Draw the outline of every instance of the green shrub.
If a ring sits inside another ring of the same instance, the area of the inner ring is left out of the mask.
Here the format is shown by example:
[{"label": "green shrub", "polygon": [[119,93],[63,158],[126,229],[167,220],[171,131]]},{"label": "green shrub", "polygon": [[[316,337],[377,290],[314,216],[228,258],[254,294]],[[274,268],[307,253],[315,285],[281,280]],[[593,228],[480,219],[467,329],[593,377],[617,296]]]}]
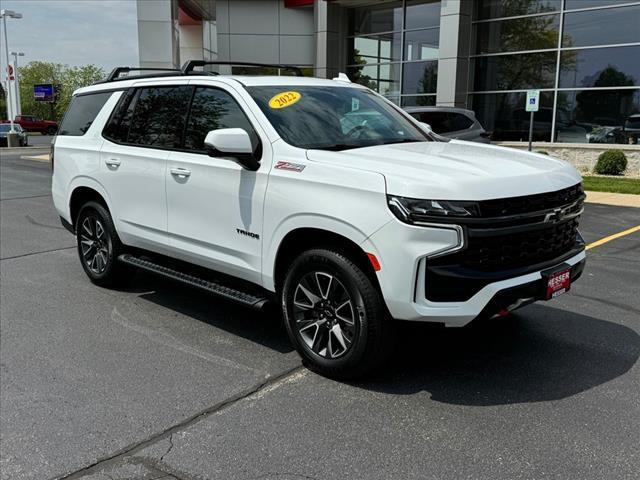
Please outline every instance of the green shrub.
[{"label": "green shrub", "polygon": [[542,150],[537,150],[535,153],[546,155],[548,155],[550,154],[546,151]]},{"label": "green shrub", "polygon": [[627,159],[623,151],[614,149],[603,152],[600,156],[599,156],[593,173],[605,175],[622,175],[627,167]]}]

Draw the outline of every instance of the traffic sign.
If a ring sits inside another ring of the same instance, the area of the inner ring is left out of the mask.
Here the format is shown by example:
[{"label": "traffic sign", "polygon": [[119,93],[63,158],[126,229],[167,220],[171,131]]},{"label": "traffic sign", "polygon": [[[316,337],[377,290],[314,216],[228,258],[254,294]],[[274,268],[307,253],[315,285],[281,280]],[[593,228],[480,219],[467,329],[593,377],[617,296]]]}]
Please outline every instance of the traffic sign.
[{"label": "traffic sign", "polygon": [[526,105],[525,107],[527,112],[536,112],[539,110],[539,106],[540,90],[528,90],[526,97]]}]

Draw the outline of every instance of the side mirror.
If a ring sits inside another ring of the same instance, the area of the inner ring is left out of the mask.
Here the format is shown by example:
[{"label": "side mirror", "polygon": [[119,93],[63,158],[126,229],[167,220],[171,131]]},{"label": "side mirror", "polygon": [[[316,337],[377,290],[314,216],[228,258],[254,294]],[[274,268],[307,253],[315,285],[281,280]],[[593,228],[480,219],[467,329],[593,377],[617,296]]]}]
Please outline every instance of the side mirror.
[{"label": "side mirror", "polygon": [[226,128],[209,131],[205,138],[204,143],[209,155],[213,157],[228,157],[232,158],[245,168],[252,171],[256,171],[260,165],[259,161],[254,153],[250,138],[247,132],[240,128]]},{"label": "side mirror", "polygon": [[433,131],[430,125],[430,124],[424,122],[420,122],[420,127],[421,125],[422,129],[428,133],[433,133]]}]

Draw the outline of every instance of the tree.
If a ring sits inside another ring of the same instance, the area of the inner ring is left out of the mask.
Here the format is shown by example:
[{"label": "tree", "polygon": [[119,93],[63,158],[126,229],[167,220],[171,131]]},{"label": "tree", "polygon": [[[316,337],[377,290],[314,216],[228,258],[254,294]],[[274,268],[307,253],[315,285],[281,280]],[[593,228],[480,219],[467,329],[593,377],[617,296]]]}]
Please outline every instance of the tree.
[{"label": "tree", "polygon": [[[95,83],[105,77],[105,72],[100,68],[94,65],[89,65],[77,67],[71,67],[57,63],[35,61],[19,68],[20,78],[20,90],[23,113],[53,120],[61,119],[69,104],[74,90]],[[48,103],[35,101],[32,88],[36,84],[52,84],[60,87],[56,102],[52,105]]]}]

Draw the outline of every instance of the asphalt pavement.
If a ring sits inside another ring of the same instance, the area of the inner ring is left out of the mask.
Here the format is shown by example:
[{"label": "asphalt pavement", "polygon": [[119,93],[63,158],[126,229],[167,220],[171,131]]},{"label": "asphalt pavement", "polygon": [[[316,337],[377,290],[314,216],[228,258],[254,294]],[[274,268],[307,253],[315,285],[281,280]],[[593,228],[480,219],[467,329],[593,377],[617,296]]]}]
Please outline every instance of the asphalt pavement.
[{"label": "asphalt pavement", "polygon": [[[4,152],[0,161],[0,479],[81,478],[95,480],[126,479],[400,479],[419,478],[460,479],[567,479],[636,478],[640,467],[640,371],[637,360],[640,355],[640,231],[589,250],[586,272],[566,296],[527,307],[511,316],[451,331],[426,325],[402,324],[396,355],[378,376],[368,382],[340,383],[312,374],[301,366],[277,314],[257,314],[172,283],[139,273],[123,291],[101,289],[88,282],[77,259],[73,237],[61,227],[51,203],[49,165]],[[588,243],[640,224],[640,209],[588,204],[581,225]]]}]

